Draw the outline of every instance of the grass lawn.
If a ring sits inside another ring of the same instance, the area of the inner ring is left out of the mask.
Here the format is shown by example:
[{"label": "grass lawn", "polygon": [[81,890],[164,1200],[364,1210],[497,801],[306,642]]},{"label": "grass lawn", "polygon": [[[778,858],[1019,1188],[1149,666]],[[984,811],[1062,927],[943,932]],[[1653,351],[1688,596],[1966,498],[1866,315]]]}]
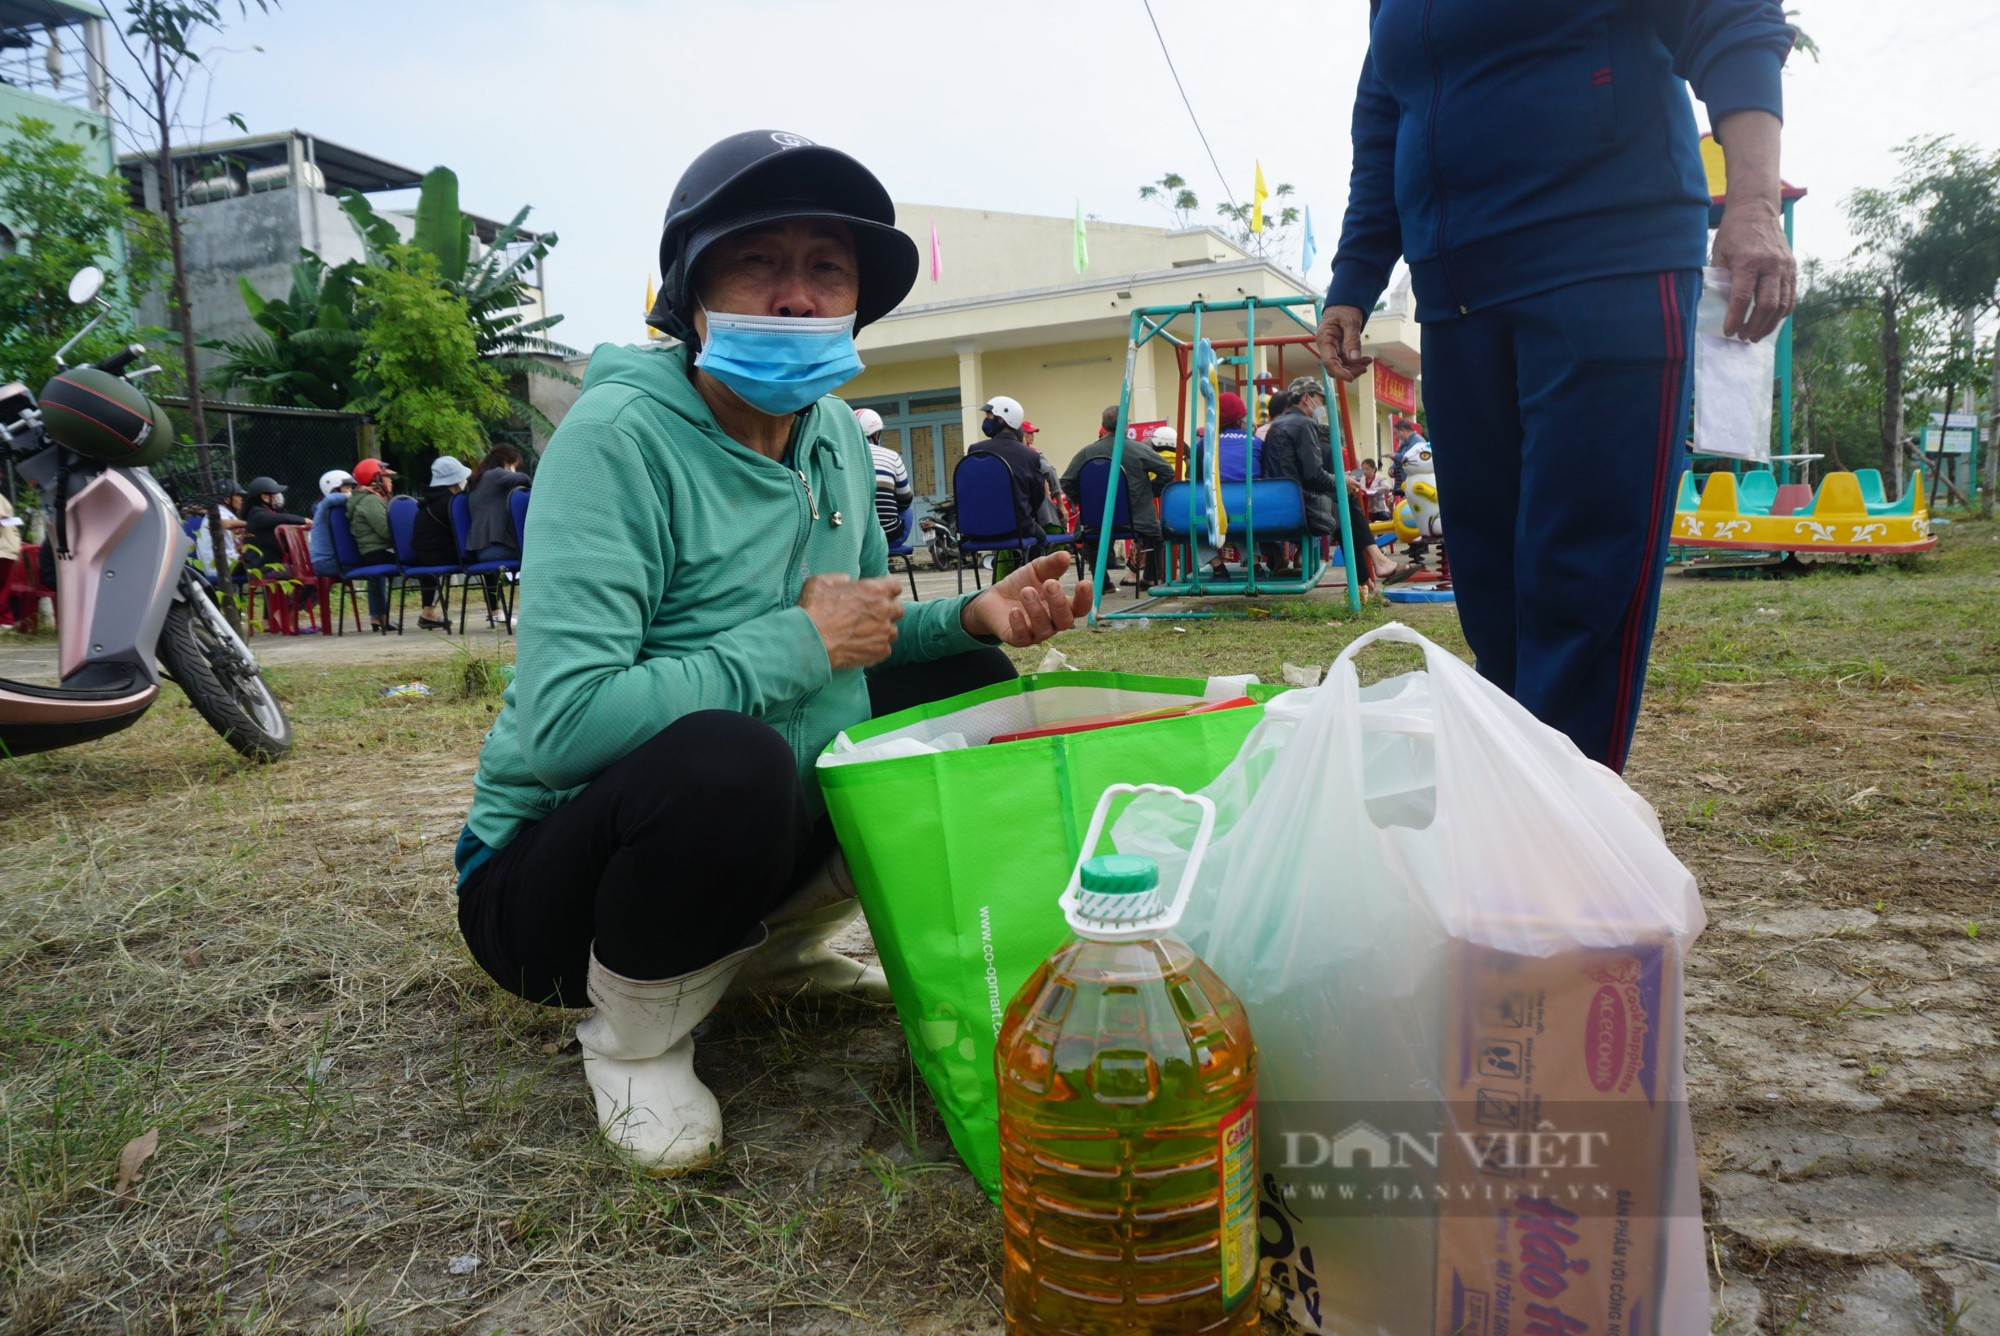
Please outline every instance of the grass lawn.
[{"label": "grass lawn", "polygon": [[[273,669],[299,737],[294,758],[269,769],[242,766],[174,694],[128,735],[0,765],[0,1330],[19,1331],[997,1332],[998,1222],[954,1160],[889,1012],[719,1014],[699,1036],[699,1066],[724,1103],[732,1150],[719,1169],[672,1183],[625,1173],[598,1144],[568,1016],[514,1002],[470,964],[456,934],[450,863],[480,739],[498,702],[486,663],[462,654],[422,666],[430,698],[384,699],[410,664]],[[1689,1057],[1722,1331],[2000,1331],[2000,1227],[1992,1150],[2000,1074],[2000,527],[1958,521],[1934,557],[1790,578],[1670,580],[1630,775],[1701,882],[1712,920],[1689,965]],[[1065,634],[1057,643],[1075,666],[1200,675],[1322,664],[1382,613],[1276,601],[1262,618]],[[1396,615],[1462,653],[1453,612],[1417,606]],[[158,1134],[135,1188],[117,1190],[122,1149]],[[1389,646],[1366,659],[1371,674],[1411,667],[1409,652]]]}]

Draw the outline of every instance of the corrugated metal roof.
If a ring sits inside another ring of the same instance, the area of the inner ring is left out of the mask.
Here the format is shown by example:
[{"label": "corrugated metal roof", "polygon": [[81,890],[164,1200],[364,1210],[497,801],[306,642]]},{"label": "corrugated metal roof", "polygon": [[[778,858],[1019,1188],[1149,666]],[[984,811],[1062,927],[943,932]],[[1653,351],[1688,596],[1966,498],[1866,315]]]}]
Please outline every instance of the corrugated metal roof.
[{"label": "corrugated metal roof", "polygon": [[109,19],[109,14],[103,7],[88,0],[0,0],[0,30],[72,23],[88,19]]},{"label": "corrugated metal roof", "polygon": [[[352,189],[365,194],[418,187],[423,174],[301,131],[293,130],[174,147],[175,160],[228,158],[246,167],[282,165],[288,161],[288,146],[294,139],[311,142],[312,158],[325,177],[329,190]],[[127,154],[121,157],[120,165],[130,173],[151,164],[151,155]]]}]

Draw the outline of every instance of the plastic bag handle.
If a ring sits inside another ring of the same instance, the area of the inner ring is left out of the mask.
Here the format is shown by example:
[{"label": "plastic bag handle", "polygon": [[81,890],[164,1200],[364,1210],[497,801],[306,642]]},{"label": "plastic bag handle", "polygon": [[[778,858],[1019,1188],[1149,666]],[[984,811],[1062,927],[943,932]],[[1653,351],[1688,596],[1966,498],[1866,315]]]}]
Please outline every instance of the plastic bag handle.
[{"label": "plastic bag handle", "polygon": [[1413,629],[1399,622],[1390,622],[1360,635],[1345,648],[1335,660],[1335,668],[1344,663],[1351,663],[1361,650],[1379,641],[1394,641],[1413,645],[1426,649],[1426,656],[1433,643]]},{"label": "plastic bag handle", "polygon": [[1178,924],[1190,896],[1198,869],[1209,843],[1215,822],[1215,807],[1209,798],[1164,785],[1119,783],[1108,786],[1100,796],[1076,862],[1059,903],[1067,919],[1072,919],[1080,903],[1080,870],[1096,848],[1107,819],[1112,799],[1121,794],[1157,793],[1197,807],[1201,816],[1180,883],[1170,904],[1158,914],[1114,928],[1092,926],[1090,936],[1097,940],[1121,941],[1152,937],[1173,929]]}]

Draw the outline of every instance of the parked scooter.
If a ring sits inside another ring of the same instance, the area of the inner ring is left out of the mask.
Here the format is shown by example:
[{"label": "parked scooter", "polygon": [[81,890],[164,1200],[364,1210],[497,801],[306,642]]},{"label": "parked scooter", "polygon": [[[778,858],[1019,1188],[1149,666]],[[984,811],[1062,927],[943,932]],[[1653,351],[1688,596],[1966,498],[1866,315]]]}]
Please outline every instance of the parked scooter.
[{"label": "parked scooter", "polygon": [[947,497],[934,504],[930,513],[919,521],[934,567],[940,570],[956,569],[961,565],[960,538],[955,524],[956,510],[955,498]]},{"label": "parked scooter", "polygon": [[92,366],[69,369],[62,358],[112,309],[100,296],[105,276],[93,266],[78,273],[68,292],[73,303],[105,308],[55,355],[60,371],[36,396],[20,383],[0,387],[0,449],[13,456],[18,474],[35,484],[51,522],[57,566],[59,687],[0,680],[0,757],[50,750],[106,736],[134,724],[157,699],[162,671],[236,751],[261,762],[281,759],[291,747],[291,727],[251,655],[212,599],[202,578],[186,561],[191,547],[173,503],[147,470],[174,446],[173,428],[165,412],[130,382],[160,368],[126,372],[146,351],[135,344]]}]

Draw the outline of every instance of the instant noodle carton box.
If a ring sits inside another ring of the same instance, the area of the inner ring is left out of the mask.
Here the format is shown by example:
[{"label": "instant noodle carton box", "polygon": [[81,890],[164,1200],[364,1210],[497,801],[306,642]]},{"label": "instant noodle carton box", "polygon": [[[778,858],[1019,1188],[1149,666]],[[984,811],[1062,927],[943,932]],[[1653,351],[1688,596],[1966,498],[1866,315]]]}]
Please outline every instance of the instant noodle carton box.
[{"label": "instant noodle carton box", "polygon": [[1680,965],[1670,941],[1529,956],[1464,942],[1454,943],[1444,1028],[1442,1081],[1452,1147],[1438,1158],[1434,1331],[1465,1336],[1646,1336],[1657,1331],[1666,1274],[1667,1216],[1682,1114],[1666,1098],[1680,1088],[1662,1064],[1680,1059]]}]

